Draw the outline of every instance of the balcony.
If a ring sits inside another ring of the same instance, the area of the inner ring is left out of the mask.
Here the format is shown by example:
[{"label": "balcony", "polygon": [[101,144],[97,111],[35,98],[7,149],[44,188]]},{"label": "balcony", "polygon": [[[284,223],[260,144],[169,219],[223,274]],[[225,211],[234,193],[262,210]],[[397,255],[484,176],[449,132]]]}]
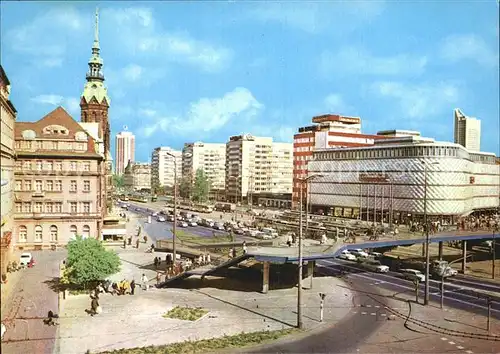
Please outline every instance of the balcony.
[{"label": "balcony", "polygon": [[67,212],[52,213],[40,212],[22,212],[13,214],[15,219],[32,219],[36,220],[45,219],[61,219],[68,218],[72,219],[77,218],[79,219],[84,218],[98,218],[102,216],[97,212],[84,213],[80,212],[73,213]]},{"label": "balcony", "polygon": [[31,196],[33,197],[31,198],[44,198],[45,196],[45,192],[41,191],[34,191]]},{"label": "balcony", "polygon": [[17,169],[14,171],[14,175],[19,176],[77,176],[99,176],[100,174],[99,172],[95,171],[70,170],[35,170]]}]

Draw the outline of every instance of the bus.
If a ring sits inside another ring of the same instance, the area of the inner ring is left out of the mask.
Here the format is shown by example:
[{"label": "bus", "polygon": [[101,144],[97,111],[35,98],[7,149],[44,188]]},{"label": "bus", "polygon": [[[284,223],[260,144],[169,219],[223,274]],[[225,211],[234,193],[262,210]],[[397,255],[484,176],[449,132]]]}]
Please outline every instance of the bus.
[{"label": "bus", "polygon": [[134,201],[143,203],[147,203],[148,202],[148,198],[146,196],[134,195],[129,198],[130,201]]}]

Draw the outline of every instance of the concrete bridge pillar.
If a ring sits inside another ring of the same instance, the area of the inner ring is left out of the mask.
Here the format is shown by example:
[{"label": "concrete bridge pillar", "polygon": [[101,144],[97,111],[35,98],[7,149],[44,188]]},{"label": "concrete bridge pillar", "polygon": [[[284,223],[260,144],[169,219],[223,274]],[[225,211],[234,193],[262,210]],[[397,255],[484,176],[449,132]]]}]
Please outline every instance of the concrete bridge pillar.
[{"label": "concrete bridge pillar", "polygon": [[265,294],[269,291],[269,280],[270,262],[266,261],[264,261],[263,264],[263,275],[262,290],[261,292]]},{"label": "concrete bridge pillar", "polygon": [[465,240],[463,241],[462,242],[462,274],[466,274],[466,268],[467,260],[466,262],[467,254],[467,241]]},{"label": "concrete bridge pillar", "polygon": [[441,240],[438,245],[439,246],[438,251],[439,260],[442,260],[443,256],[443,243]]}]

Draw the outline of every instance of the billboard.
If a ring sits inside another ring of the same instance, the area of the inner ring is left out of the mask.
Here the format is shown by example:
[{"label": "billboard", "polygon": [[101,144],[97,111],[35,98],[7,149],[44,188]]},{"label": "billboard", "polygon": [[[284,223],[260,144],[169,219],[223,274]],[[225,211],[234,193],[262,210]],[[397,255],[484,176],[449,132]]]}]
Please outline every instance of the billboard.
[{"label": "billboard", "polygon": [[389,177],[383,173],[360,173],[359,176],[359,181],[361,182],[380,183],[388,182],[389,181]]}]

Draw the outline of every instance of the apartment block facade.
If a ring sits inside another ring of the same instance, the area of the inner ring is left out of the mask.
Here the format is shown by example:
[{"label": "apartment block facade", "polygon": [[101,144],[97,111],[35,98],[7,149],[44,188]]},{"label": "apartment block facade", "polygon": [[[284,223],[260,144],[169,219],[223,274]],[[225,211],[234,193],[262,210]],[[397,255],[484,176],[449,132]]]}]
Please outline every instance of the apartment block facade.
[{"label": "apartment block facade", "polygon": [[201,169],[210,181],[211,185],[211,196],[219,200],[218,196],[224,196],[225,184],[226,144],[222,143],[210,143],[197,142],[193,143],[185,143],[182,154],[182,177],[194,182],[194,178],[197,171]]},{"label": "apartment block facade", "polygon": [[135,136],[131,132],[127,131],[123,131],[116,135],[115,148],[115,173],[119,175],[124,174],[125,170],[129,163],[135,161]]},{"label": "apartment block facade", "polygon": [[476,118],[467,116],[459,109],[454,109],[454,142],[461,145],[470,151],[480,151],[481,133],[481,121]]},{"label": "apartment block facade", "polygon": [[62,108],[58,107],[40,120],[35,122],[18,122],[15,128],[15,147],[17,154],[14,176],[14,194],[15,244],[18,249],[42,249],[57,245],[64,245],[76,235],[100,238],[105,204],[102,184],[106,173],[104,154],[99,152],[100,146],[87,131]]},{"label": "apartment block facade", "polygon": [[130,164],[125,168],[124,177],[124,184],[125,188],[129,191],[151,190],[151,164],[147,163],[134,162]]},{"label": "apartment block facade", "polygon": [[274,143],[272,138],[268,137],[256,137],[249,134],[230,137],[229,141],[226,145],[226,199],[232,202],[239,203],[251,203],[258,199],[260,195],[283,194],[292,193],[293,147],[292,143]]},{"label": "apartment block facade", "polygon": [[154,190],[160,188],[171,188],[174,186],[175,172],[176,171],[178,180],[182,177],[182,152],[168,147],[157,147],[152,151],[151,166],[151,188]]},{"label": "apartment block facade", "polygon": [[15,163],[14,136],[14,129],[17,112],[14,106],[10,100],[10,82],[3,68],[0,66],[0,111],[1,125],[0,129],[1,139],[0,149],[1,186],[1,218],[0,235],[1,239],[0,248],[0,270],[3,275],[8,263],[11,259],[13,248],[12,235],[14,227],[13,218],[14,205],[13,200],[14,169]]}]

